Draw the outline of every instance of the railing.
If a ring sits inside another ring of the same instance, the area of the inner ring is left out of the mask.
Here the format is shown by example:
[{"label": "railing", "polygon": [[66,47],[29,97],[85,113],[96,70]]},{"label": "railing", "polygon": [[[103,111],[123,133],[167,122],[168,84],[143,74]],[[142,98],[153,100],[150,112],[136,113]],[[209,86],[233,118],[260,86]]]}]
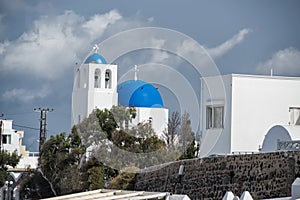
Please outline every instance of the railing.
[{"label": "railing", "polygon": [[39,152],[29,152],[29,157],[39,157]]},{"label": "railing", "polygon": [[300,140],[297,140],[293,141],[278,141],[277,146],[277,150],[287,150],[296,151],[300,151]]}]

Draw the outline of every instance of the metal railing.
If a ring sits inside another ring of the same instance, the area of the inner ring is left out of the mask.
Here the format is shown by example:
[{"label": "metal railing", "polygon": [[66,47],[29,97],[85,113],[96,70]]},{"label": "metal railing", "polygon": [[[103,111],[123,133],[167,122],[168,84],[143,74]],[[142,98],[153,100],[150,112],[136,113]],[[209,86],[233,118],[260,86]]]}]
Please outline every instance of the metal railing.
[{"label": "metal railing", "polygon": [[296,151],[300,151],[300,140],[296,140],[292,141],[278,141],[277,146],[277,150],[285,150]]}]

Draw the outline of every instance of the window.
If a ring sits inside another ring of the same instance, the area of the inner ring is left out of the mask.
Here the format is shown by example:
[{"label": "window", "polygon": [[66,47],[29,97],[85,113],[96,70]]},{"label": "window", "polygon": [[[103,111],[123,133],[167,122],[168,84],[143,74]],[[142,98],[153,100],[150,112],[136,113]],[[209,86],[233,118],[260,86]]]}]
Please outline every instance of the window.
[{"label": "window", "polygon": [[105,88],[111,88],[111,71],[107,69],[105,72]]},{"label": "window", "polygon": [[96,69],[95,71],[94,80],[94,88],[100,88],[101,86],[101,73],[100,69]]},{"label": "window", "polygon": [[224,124],[224,106],[207,106],[206,109],[206,129],[221,128],[223,128]]},{"label": "window", "polygon": [[11,144],[11,135],[2,135],[2,144]]},{"label": "window", "polygon": [[290,116],[290,120],[289,124],[292,125],[300,125],[300,107],[291,107],[289,108]]}]

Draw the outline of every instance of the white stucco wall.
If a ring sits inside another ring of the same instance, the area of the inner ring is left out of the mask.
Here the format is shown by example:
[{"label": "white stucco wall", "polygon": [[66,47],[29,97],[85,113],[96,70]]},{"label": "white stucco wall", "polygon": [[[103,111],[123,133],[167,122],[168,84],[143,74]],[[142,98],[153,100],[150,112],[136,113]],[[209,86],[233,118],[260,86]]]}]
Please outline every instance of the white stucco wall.
[{"label": "white stucco wall", "polygon": [[132,120],[132,125],[136,125],[141,122],[148,122],[149,118],[153,119],[152,120],[152,127],[159,138],[160,137],[162,136],[164,130],[166,130],[168,123],[168,109],[164,108],[151,108],[137,107],[136,110],[136,114],[137,112],[136,118]]},{"label": "white stucco wall", "polygon": [[[228,75],[213,77],[205,77],[201,79],[202,88],[200,97],[201,101],[201,137],[200,157],[207,156],[213,154],[229,154],[233,152],[257,152],[262,143],[265,136],[270,128],[277,124],[288,124],[290,116],[289,107],[300,107],[300,78],[260,76],[246,75],[234,75]],[[221,105],[224,104],[224,129],[206,129],[206,106],[213,104]],[[222,84],[220,84],[220,78],[222,78]]]},{"label": "white stucco wall", "polygon": [[[96,64],[91,63],[87,64],[82,64],[79,68],[75,69],[74,79],[74,83],[72,95],[72,125],[77,124],[85,118],[96,108],[103,109],[105,108],[110,109],[114,105],[118,105],[117,80],[117,65],[105,64]],[[111,70],[111,88],[105,88],[105,74],[106,70]],[[100,70],[100,81],[99,88],[94,88],[95,72],[96,68]]]},{"label": "white stucco wall", "polygon": [[12,128],[12,124],[13,120],[2,120],[3,125],[2,126],[2,135],[10,135],[11,139],[11,143],[9,144],[3,144],[3,140],[2,143],[2,148],[7,151],[13,153],[11,152],[17,151],[18,155],[22,154],[21,153],[21,149],[20,149],[22,144],[21,143],[23,135],[22,132],[19,131],[19,132],[13,129]]},{"label": "white stucco wall", "polygon": [[300,78],[277,77],[265,76],[232,75],[232,117],[231,115],[232,123],[232,146],[231,151],[252,151],[257,152],[259,148],[262,144],[265,136],[270,128],[278,124],[288,124],[290,119],[289,108],[293,106],[300,107]]},{"label": "white stucco wall", "polygon": [[[201,78],[201,85],[200,104],[201,102],[200,111],[200,121],[201,135],[200,154],[199,152],[200,157],[203,157],[214,154],[226,154],[230,152],[230,125],[231,121],[230,117],[231,113],[231,96],[228,94],[231,94],[231,80],[230,76],[226,76],[220,77],[205,77]],[[224,106],[224,128],[206,129],[206,107],[213,105]]]}]

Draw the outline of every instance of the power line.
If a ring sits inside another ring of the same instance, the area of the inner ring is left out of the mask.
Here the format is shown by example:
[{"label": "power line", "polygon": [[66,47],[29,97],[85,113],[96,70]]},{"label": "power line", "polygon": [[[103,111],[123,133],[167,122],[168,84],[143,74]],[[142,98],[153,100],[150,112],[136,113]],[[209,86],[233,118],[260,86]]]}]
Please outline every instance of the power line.
[{"label": "power line", "polygon": [[25,128],[33,130],[41,130],[38,128],[30,127],[28,126],[20,125],[13,123],[13,127],[14,126],[22,128]]}]

